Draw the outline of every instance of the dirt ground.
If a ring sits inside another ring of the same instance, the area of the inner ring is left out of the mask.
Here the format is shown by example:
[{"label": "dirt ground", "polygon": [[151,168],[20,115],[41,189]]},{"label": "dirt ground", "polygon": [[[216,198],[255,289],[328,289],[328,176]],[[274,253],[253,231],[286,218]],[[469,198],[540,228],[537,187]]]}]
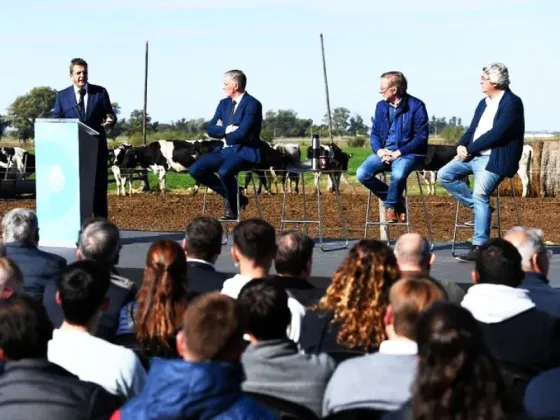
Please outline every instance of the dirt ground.
[{"label": "dirt ground", "polygon": [[[194,196],[169,193],[163,195],[156,193],[136,194],[132,196],[120,197],[113,195],[109,197],[109,217],[122,229],[157,231],[183,231],[190,219],[202,214],[203,202],[202,191]],[[560,207],[560,198],[524,198],[518,200],[523,225],[543,228],[546,241],[556,244],[560,243],[560,224],[557,217]],[[456,201],[449,197],[433,196],[426,198],[435,241],[448,241],[452,239],[456,205]],[[341,200],[350,238],[355,239],[363,238],[367,195],[363,193],[342,193]],[[342,238],[342,233],[338,217],[336,197],[329,192],[322,195],[323,234],[324,238]],[[263,217],[279,229],[282,203],[282,195],[264,195],[260,196]],[[410,206],[410,217],[413,230],[426,235],[427,231],[420,196],[412,196]],[[303,199],[301,195],[287,195],[286,204],[286,218],[299,219],[303,218]],[[502,229],[508,229],[516,224],[515,211],[512,199],[508,197],[502,197]],[[0,199],[0,216],[11,208],[20,207],[35,208],[35,199]],[[212,194],[208,194],[206,214],[220,217],[223,213],[223,200]],[[309,218],[317,218],[317,200],[315,195],[307,195],[307,209]],[[250,196],[250,203],[246,210],[242,212],[242,218],[254,217],[258,216],[254,198]],[[472,233],[472,229],[459,229],[458,241],[468,240]],[[461,206],[460,221],[466,221],[472,218],[467,209]],[[391,227],[391,238],[405,232],[406,227]],[[372,199],[372,210],[369,218],[378,218],[377,201]],[[375,226],[369,229],[368,238],[379,238],[379,229]],[[317,237],[317,225],[309,225],[309,235]],[[295,224],[284,224],[284,230],[297,227]]]}]

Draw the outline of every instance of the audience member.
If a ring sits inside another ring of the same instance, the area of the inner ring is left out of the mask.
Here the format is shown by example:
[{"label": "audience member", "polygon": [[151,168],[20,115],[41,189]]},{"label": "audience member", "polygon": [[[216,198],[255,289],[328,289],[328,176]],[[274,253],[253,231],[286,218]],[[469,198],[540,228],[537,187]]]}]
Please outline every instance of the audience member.
[{"label": "audience member", "polygon": [[334,361],[327,354],[309,355],[299,352],[297,344],[287,337],[286,330],[290,322],[291,314],[287,304],[288,298],[286,291],[267,280],[252,280],[244,286],[239,295],[238,299],[248,313],[247,331],[251,343],[241,357],[246,377],[243,387],[244,391],[266,394],[307,407],[320,416],[323,397],[326,385],[335,367]]},{"label": "audience member", "polygon": [[[241,221],[233,230],[233,245],[231,250],[233,262],[240,267],[240,273],[225,281],[222,289],[223,293],[233,298],[237,297],[243,286],[253,279],[263,279],[267,277],[277,250],[276,237],[274,227],[264,220],[254,218]],[[292,316],[290,325],[288,329],[288,337],[297,342],[300,336],[301,320],[305,313],[305,308],[293,297],[289,296],[288,303]]]},{"label": "audience member", "polygon": [[52,339],[48,342],[48,357],[50,361],[63,367],[84,380],[99,384],[112,394],[121,397],[123,401],[138,394],[144,385],[146,373],[133,351],[113,344],[92,335],[96,328],[102,310],[109,306],[106,295],[110,282],[110,274],[106,267],[92,260],[82,260],[69,265],[62,273],[58,281],[57,302],[61,305],[64,315],[64,321],[59,329],[54,330]]},{"label": "audience member", "polygon": [[7,212],[2,219],[2,238],[6,248],[6,255],[14,261],[20,268],[23,274],[25,292],[38,300],[42,300],[45,287],[50,284],[55,284],[60,272],[67,264],[65,259],[57,255],[43,251],[38,249],[39,239],[39,229],[37,216],[33,211],[21,208],[16,208]]},{"label": "audience member", "polygon": [[320,290],[314,287],[309,281],[311,276],[314,244],[312,239],[303,232],[295,230],[282,233],[278,240],[278,247],[274,261],[277,274],[270,279],[271,283],[283,288],[304,306],[309,306],[316,303],[321,296]]},{"label": "audience member", "polygon": [[522,266],[524,273],[524,277],[519,288],[528,290],[530,298],[535,303],[536,308],[555,317],[560,317],[560,291],[551,287],[547,278],[550,266],[549,254],[546,248],[542,235],[543,230],[519,226],[511,229],[507,232],[504,238],[516,247],[521,256]]},{"label": "audience member", "polygon": [[315,353],[326,352],[332,355],[339,361],[351,355],[361,355],[375,351],[386,338],[383,320],[388,303],[390,287],[400,278],[400,272],[393,251],[382,242],[374,240],[362,240],[354,245],[336,271],[326,292],[317,305],[307,312],[303,320],[300,345],[306,352]]},{"label": "audience member", "polygon": [[430,272],[432,266],[436,258],[435,254],[431,252],[429,242],[418,233],[406,233],[399,237],[395,245],[394,250],[398,265],[401,271],[401,278],[404,278],[416,276],[427,277],[445,290],[449,301],[460,303],[465,295],[464,291],[455,282],[451,281],[435,279],[431,277]]},{"label": "audience member", "polygon": [[[111,272],[110,284],[106,295],[109,300],[109,307],[104,310],[98,323],[97,329],[93,334],[98,337],[110,341],[114,340],[117,331],[121,309],[135,298],[137,291],[137,286],[130,280],[119,275],[115,267],[119,262],[121,246],[120,233],[116,225],[104,219],[93,218],[86,221],[83,225],[79,237],[76,254],[78,260],[86,259],[95,261],[107,268]],[[59,327],[62,323],[64,318],[62,310],[56,301],[56,283],[46,286],[43,302],[55,327]]]},{"label": "audience member", "polygon": [[388,420],[399,419],[495,419],[522,418],[523,410],[509,396],[498,366],[494,360],[486,344],[480,325],[467,310],[454,303],[448,302],[437,302],[421,316],[415,328],[415,335],[418,348],[418,368],[412,391],[413,396],[402,408],[383,417]]},{"label": "audience member", "polygon": [[217,219],[205,216],[195,218],[188,224],[182,245],[187,257],[187,275],[189,282],[189,289],[194,292],[200,293],[204,293],[212,291],[220,291],[227,276],[223,273],[216,271],[215,264],[222,250],[222,245],[223,229],[220,223]]},{"label": "audience member", "polygon": [[531,420],[541,420],[560,419],[560,401],[558,397],[558,390],[560,387],[560,368],[556,368],[544,372],[534,377],[527,386],[524,396],[524,407]]},{"label": "audience member", "polygon": [[117,342],[121,343],[121,335],[132,335],[139,346],[138,352],[145,358],[160,357],[177,357],[176,346],[176,334],[180,331],[183,314],[189,300],[186,259],[184,252],[177,242],[170,240],[159,240],[151,245],[147,255],[143,281],[139,291],[137,300],[130,303],[122,309],[120,326],[118,331]]},{"label": "audience member", "polygon": [[524,276],[521,266],[521,255],[511,243],[502,239],[493,239],[479,247],[479,253],[472,276],[475,284],[470,287],[461,305],[469,310],[478,322],[483,332],[486,343],[494,356],[507,371],[529,378],[545,370],[560,366],[560,321],[537,309],[527,290],[518,288]]},{"label": "audience member", "polygon": [[246,317],[241,307],[234,299],[217,292],[211,292],[195,298],[185,311],[182,329],[177,338],[177,349],[182,358],[174,360],[157,358],[153,360],[146,384],[140,396],[131,400],[114,414],[111,420],[121,420],[154,418],[169,419],[188,418],[225,420],[230,419],[263,420],[275,418],[271,412],[242,393],[243,370],[239,361],[244,348],[243,335],[246,328]]},{"label": "audience member", "polygon": [[23,275],[20,269],[14,261],[6,257],[0,257],[0,299],[9,297],[13,293],[23,293]]},{"label": "audience member", "polygon": [[47,347],[53,333],[53,327],[41,303],[29,296],[15,294],[7,299],[0,301],[0,358],[5,364],[0,379],[0,418],[5,419],[24,419],[43,420],[108,419],[118,406],[119,400],[107,392],[100,386],[89,382],[85,382],[61,367],[47,360]]},{"label": "audience member", "polygon": [[417,345],[415,341],[415,325],[421,314],[435,302],[448,299],[442,288],[427,278],[414,277],[399,280],[391,287],[388,307],[384,319],[385,328],[388,339],[382,342],[377,353],[348,360],[339,365],[329,383],[324,396],[322,414],[326,416],[339,411],[357,408],[370,408],[383,411],[391,411],[397,409],[411,397],[410,390],[416,373],[417,355]]}]

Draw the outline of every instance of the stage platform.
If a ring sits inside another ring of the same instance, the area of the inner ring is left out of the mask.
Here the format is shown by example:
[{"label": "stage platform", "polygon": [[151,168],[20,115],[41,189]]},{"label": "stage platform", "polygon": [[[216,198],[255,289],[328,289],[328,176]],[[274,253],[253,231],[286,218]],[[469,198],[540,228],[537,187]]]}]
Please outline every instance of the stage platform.
[{"label": "stage platform", "polygon": [[[162,239],[170,239],[180,242],[183,238],[183,232],[155,232],[122,230],[121,234],[122,238],[122,248],[118,268],[121,274],[140,284],[142,277],[142,271],[149,246],[155,241]],[[436,260],[432,269],[432,274],[435,278],[455,281],[466,289],[471,285],[471,274],[474,264],[470,263],[460,263],[451,256],[451,245],[447,243],[435,243],[433,251],[436,255]],[[316,287],[323,288],[327,287],[333,274],[349,250],[358,241],[350,241],[347,249],[323,252],[317,243],[314,251],[312,273],[312,282]],[[226,273],[237,274],[236,268],[232,262],[230,250],[232,241],[230,236],[228,244],[223,246],[221,254],[216,265],[218,270]],[[560,287],[560,247],[550,247],[554,254],[551,258],[551,264],[549,278],[553,287]],[[61,255],[69,262],[75,261],[75,249],[51,248],[41,247],[47,251]],[[336,240],[325,240],[326,247],[343,243]]]}]

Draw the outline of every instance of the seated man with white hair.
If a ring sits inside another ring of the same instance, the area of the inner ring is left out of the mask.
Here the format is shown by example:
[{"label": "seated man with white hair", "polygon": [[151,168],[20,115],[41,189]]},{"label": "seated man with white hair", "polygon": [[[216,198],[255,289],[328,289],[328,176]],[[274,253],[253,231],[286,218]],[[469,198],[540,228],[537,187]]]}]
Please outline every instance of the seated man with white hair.
[{"label": "seated man with white hair", "polygon": [[[501,63],[491,63],[483,68],[480,82],[482,92],[487,96],[479,102],[469,128],[459,141],[455,158],[438,171],[438,177],[441,185],[458,201],[472,210],[474,214],[474,232],[471,249],[467,253],[455,257],[462,262],[474,262],[477,258],[480,246],[487,242],[490,236],[492,210],[489,201],[491,195],[505,177],[513,177],[518,170],[523,147],[525,127],[524,116],[524,107],[521,99],[512,92],[509,87],[510,81],[507,67]],[[474,175],[474,184],[472,193],[463,179],[470,174]]]},{"label": "seated man with white hair", "polygon": [[552,287],[547,277],[550,267],[549,252],[546,248],[542,235],[543,233],[541,229],[532,228],[521,226],[516,226],[508,231],[504,237],[504,239],[511,243],[516,247],[522,258],[522,268],[524,272],[524,278],[519,288],[528,290],[530,298],[535,304],[538,309],[560,319],[560,291]]},{"label": "seated man with white hair", "polygon": [[64,258],[38,249],[39,235],[38,219],[35,213],[29,209],[15,208],[6,213],[2,220],[2,238],[6,248],[6,255],[16,263],[23,273],[24,291],[35,299],[42,300],[45,287],[55,283],[61,271],[68,264]]}]

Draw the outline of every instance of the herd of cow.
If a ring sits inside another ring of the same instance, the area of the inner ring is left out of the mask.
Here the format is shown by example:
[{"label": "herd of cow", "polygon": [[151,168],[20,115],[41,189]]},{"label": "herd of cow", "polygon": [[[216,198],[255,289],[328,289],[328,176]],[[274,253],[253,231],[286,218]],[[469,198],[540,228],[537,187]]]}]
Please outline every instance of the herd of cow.
[{"label": "herd of cow", "polygon": [[[146,145],[137,147],[123,143],[110,150],[108,165],[114,175],[118,195],[132,194],[132,181],[135,174],[139,174],[142,184],[140,191],[148,191],[150,188],[147,175],[150,170],[158,176],[160,191],[164,192],[166,188],[165,180],[168,171],[187,173],[194,162],[202,156],[224,146],[223,140],[198,140],[194,141],[176,140],[171,141],[159,140]],[[258,167],[248,168],[244,186],[246,189],[254,173],[258,178],[258,194],[264,189],[266,193],[271,193],[273,183],[278,194],[278,183],[289,192],[299,193],[299,175],[295,172],[290,172],[290,168],[301,166],[301,152],[298,144],[271,144],[262,141],[262,151],[264,163]],[[328,189],[332,192],[337,191],[346,171],[352,155],[345,152],[335,144],[321,144],[320,160],[323,171],[327,173],[329,182]],[[35,172],[35,156],[24,149],[17,147],[1,147],[0,152],[0,167],[5,169],[6,175],[15,174],[16,179],[23,179]],[[420,171],[428,186],[428,194],[435,194],[435,187],[437,180],[437,171],[453,158],[457,152],[455,146],[437,145],[429,145],[426,156]],[[523,187],[522,197],[526,197],[530,192],[532,149],[530,145],[525,144],[518,171]],[[306,158],[310,160],[312,151],[310,146],[306,151]],[[198,192],[199,185],[195,184],[192,193]],[[316,186],[319,178],[315,177]]]}]

